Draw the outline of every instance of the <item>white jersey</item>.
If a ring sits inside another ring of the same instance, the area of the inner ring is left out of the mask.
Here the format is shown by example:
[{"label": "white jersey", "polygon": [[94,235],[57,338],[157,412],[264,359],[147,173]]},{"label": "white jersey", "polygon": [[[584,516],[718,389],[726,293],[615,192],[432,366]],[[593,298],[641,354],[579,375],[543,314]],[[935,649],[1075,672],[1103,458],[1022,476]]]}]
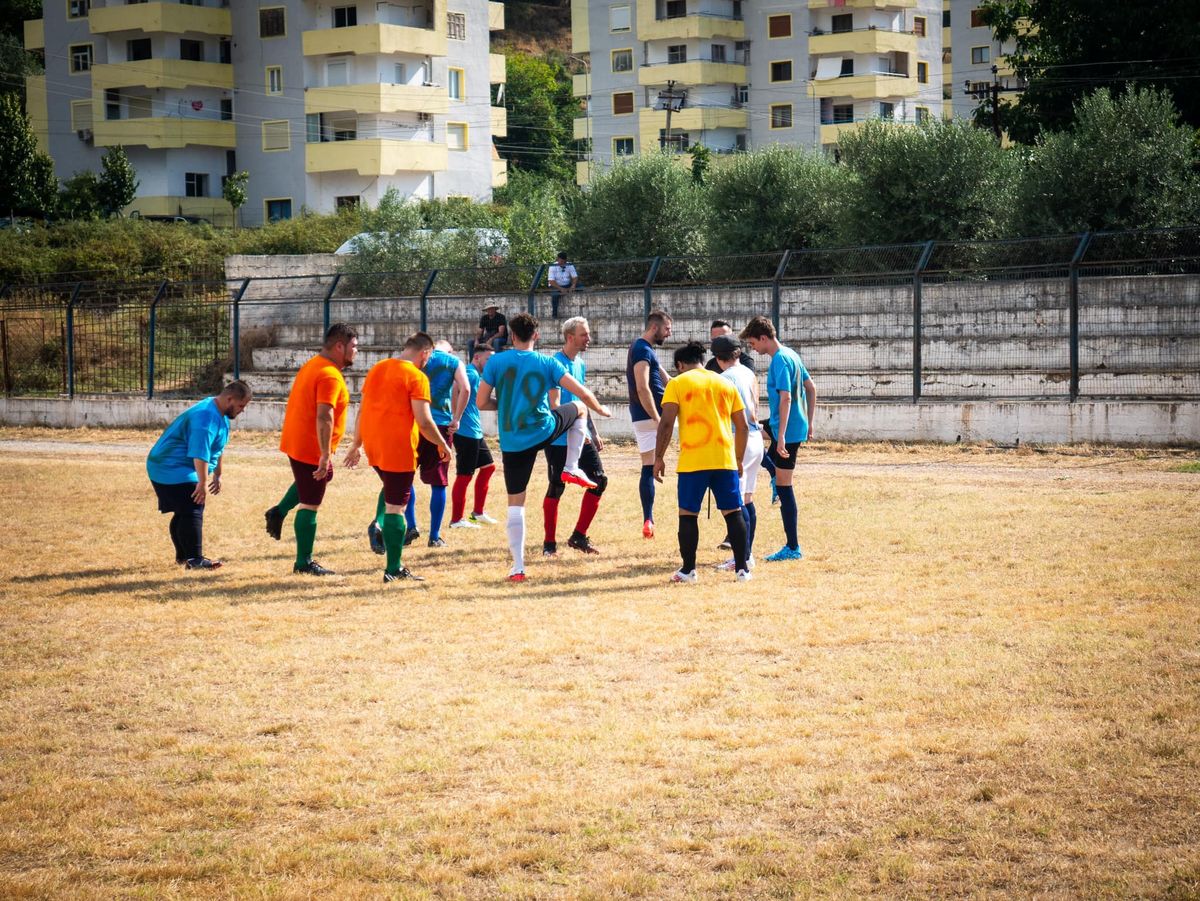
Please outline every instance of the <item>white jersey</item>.
[{"label": "white jersey", "polygon": [[760,427],[757,420],[757,411],[753,391],[756,377],[753,371],[739,363],[721,372],[722,377],[732,382],[739,394],[743,403],[745,416],[749,430],[753,432],[759,431]]}]

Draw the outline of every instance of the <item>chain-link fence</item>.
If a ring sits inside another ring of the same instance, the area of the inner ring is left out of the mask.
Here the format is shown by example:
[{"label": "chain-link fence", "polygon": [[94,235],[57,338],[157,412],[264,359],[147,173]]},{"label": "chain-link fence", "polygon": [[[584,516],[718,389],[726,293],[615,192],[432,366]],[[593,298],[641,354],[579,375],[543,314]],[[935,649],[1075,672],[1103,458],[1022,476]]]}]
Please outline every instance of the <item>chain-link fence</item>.
[{"label": "chain-link fence", "polygon": [[[1200,227],[989,242],[935,242],[751,254],[576,262],[581,285],[560,301],[559,317],[586,315],[593,331],[588,370],[603,396],[622,395],[625,349],[643,330],[645,314],[660,307],[675,317],[671,343],[708,339],[710,322],[723,319],[739,327],[755,314],[772,318],[784,342],[800,351],[826,399],[1115,398],[1200,397]],[[82,281],[4,287],[0,296],[0,358],[8,395],[136,394],[196,397],[213,391],[229,377],[247,377],[260,395],[283,395],[297,366],[311,353],[332,321],[350,322],[359,332],[364,355],[357,371],[393,351],[418,328],[465,348],[485,307],[494,304],[508,315],[528,310],[541,318],[543,345],[555,345],[547,265],[260,277],[112,282]]]}]

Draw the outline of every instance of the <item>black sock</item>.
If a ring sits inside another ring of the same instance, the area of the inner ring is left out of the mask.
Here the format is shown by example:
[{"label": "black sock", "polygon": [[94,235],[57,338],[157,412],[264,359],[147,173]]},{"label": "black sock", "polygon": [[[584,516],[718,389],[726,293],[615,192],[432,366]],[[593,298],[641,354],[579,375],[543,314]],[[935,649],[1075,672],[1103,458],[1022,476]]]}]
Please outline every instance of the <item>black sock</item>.
[{"label": "black sock", "polygon": [[747,526],[747,561],[752,555],[756,529],[757,519],[756,508],[754,502],[746,503],[743,509],[745,511]]},{"label": "black sock", "polygon": [[173,513],[169,523],[169,532],[175,552],[177,562],[186,560],[187,556],[182,549],[179,531],[181,512]]},{"label": "black sock", "polygon": [[179,539],[179,555],[186,559],[194,559],[202,556],[202,526],[204,509],[202,505],[191,504],[188,508],[181,510],[175,514],[178,524],[176,528]]},{"label": "black sock", "polygon": [[735,562],[735,571],[747,569],[746,558],[746,521],[741,507],[728,513],[724,514]]},{"label": "black sock", "polygon": [[682,561],[681,572],[690,573],[695,571],[696,563],[696,556],[699,540],[698,516],[680,514],[679,519],[678,539]]}]

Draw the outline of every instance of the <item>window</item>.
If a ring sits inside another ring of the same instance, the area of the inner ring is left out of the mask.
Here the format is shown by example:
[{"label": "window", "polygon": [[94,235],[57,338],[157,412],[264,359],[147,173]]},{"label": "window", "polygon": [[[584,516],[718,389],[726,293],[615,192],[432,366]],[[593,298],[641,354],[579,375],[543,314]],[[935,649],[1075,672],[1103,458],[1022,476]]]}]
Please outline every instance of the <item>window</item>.
[{"label": "window", "polygon": [[326,65],[326,86],[342,86],[348,84],[348,60],[342,56],[342,58],[330,59]]},{"label": "window", "polygon": [[337,28],[352,27],[357,25],[357,9],[355,6],[333,7],[333,27]]},{"label": "window", "polygon": [[770,82],[790,82],[793,77],[791,60],[782,60],[770,62]]},{"label": "window", "polygon": [[930,120],[930,112],[928,108],[924,107],[916,107],[915,112],[916,122],[920,124]]},{"label": "window", "polygon": [[629,32],[631,28],[630,6],[626,5],[620,5],[609,7],[610,32]]},{"label": "window", "polygon": [[131,96],[126,99],[127,118],[148,118],[152,116],[153,112],[152,99],[147,96]]},{"label": "window", "polygon": [[232,60],[232,55],[231,50],[232,46],[231,39],[222,37],[219,41],[219,57],[218,61],[223,64],[230,64]]},{"label": "window", "polygon": [[747,137],[746,133],[739,133],[735,135],[734,150],[740,152],[746,152],[748,148]]},{"label": "window", "polygon": [[292,204],[291,199],[268,199],[264,201],[267,222],[275,222],[292,218]]},{"label": "window", "polygon": [[726,45],[722,44],[713,44],[711,47],[711,61],[721,63],[726,63]]},{"label": "window", "polygon": [[286,36],[286,20],[284,7],[274,7],[270,8],[259,8],[259,26],[260,38],[270,38]]},{"label": "window", "polygon": [[667,45],[667,63],[672,64],[683,63],[687,61],[687,49],[686,45]]},{"label": "window", "polygon": [[208,175],[205,173],[190,173],[185,173],[185,196],[190,197],[208,197]]},{"label": "window", "polygon": [[927,18],[922,16],[915,16],[913,22],[913,34],[919,37],[925,37],[927,34]]},{"label": "window", "polygon": [[119,120],[121,117],[121,100],[119,91],[112,89],[105,89],[105,116],[106,120]]},{"label": "window", "polygon": [[407,72],[405,63],[395,63],[393,73],[393,84],[407,84]]},{"label": "window", "polygon": [[151,39],[146,38],[126,40],[126,55],[128,61],[133,61],[148,60],[152,58],[152,44]]},{"label": "window", "polygon": [[463,69],[457,68],[448,68],[448,94],[451,99],[462,101],[465,95],[465,73]]},{"label": "window", "polygon": [[68,18],[73,19],[87,17],[90,6],[90,0],[69,0],[68,5]]},{"label": "window", "polygon": [[331,121],[330,126],[332,130],[332,136],[334,141],[352,141],[357,139],[357,120],[353,119],[340,119]]},{"label": "window", "polygon": [[894,119],[894,104],[889,102],[879,102],[878,107],[878,114],[880,119],[886,120],[890,120]]},{"label": "window", "polygon": [[750,41],[737,41],[735,44],[735,62],[741,64],[750,65]]},{"label": "window", "polygon": [[852,123],[854,120],[854,109],[853,104],[842,104],[832,106],[832,122],[835,124],[841,124]]},{"label": "window", "polygon": [[339,196],[335,197],[335,209],[339,211],[349,209],[357,209],[360,205],[360,197],[357,195],[348,195],[344,196]]},{"label": "window", "polygon": [[982,27],[986,27],[983,17],[983,11],[979,8],[971,9],[970,16],[970,24],[972,28]]},{"label": "window", "polygon": [[456,40],[466,40],[466,15],[463,13],[457,13],[451,12],[447,14],[448,32],[448,38]]},{"label": "window", "polygon": [[747,104],[749,101],[749,85],[737,85],[736,90],[735,99],[737,104]]},{"label": "window", "polygon": [[614,138],[612,142],[613,153],[614,157],[623,156],[631,156],[634,152],[634,137],[621,137],[619,138]]},{"label": "window", "polygon": [[732,0],[732,19],[736,21],[742,21],[743,17],[742,0]]},{"label": "window", "polygon": [[928,74],[929,66],[927,62],[922,61],[918,61],[917,66],[917,81],[921,84],[929,84],[929,79]]},{"label": "window", "polygon": [[951,10],[947,9],[943,11],[942,18],[942,28],[951,28]]},{"label": "window", "polygon": [[792,36],[792,23],[790,14],[777,14],[768,17],[768,37],[772,39],[783,38],[787,38]]},{"label": "window", "polygon": [[455,123],[451,122],[446,125],[447,145],[448,150],[461,152],[468,150],[468,127],[466,123]]},{"label": "window", "polygon": [[632,49],[611,50],[611,71],[615,73],[622,72],[632,71],[633,66],[632,59]]},{"label": "window", "polygon": [[832,16],[831,33],[845,33],[853,31],[853,14],[841,14]]},{"label": "window", "polygon": [[220,101],[220,121],[232,121],[233,117],[233,101],[229,98],[222,98]]},{"label": "window", "polygon": [[92,104],[91,100],[80,100],[71,102],[71,128],[75,131],[79,131],[91,129],[93,125]]},{"label": "window", "polygon": [[686,0],[667,0],[665,7],[666,19],[685,17],[687,13],[686,6]]},{"label": "window", "polygon": [[986,96],[989,92],[991,88],[991,84],[986,81],[969,82],[969,87],[967,93],[980,97]]},{"label": "window", "polygon": [[612,110],[614,115],[621,115],[634,113],[634,97],[633,92],[619,92],[612,94]]},{"label": "window", "polygon": [[282,70],[282,66],[267,66],[265,72],[266,93],[275,95],[282,94],[283,90]]},{"label": "window", "polygon": [[987,46],[971,47],[971,60],[972,64],[987,64],[990,60],[990,47]]},{"label": "window", "polygon": [[264,152],[286,151],[290,149],[290,125],[288,120],[269,120],[262,122],[262,144]]},{"label": "window", "polygon": [[184,39],[180,39],[180,60],[203,62],[204,57],[204,46],[202,41]]},{"label": "window", "polygon": [[[236,150],[227,150],[225,155],[226,169],[227,176],[232,175],[237,172],[236,159]],[[224,185],[224,177],[222,180],[222,188]]]},{"label": "window", "polygon": [[306,143],[318,143],[322,141],[321,128],[321,118],[320,114],[306,114]]},{"label": "window", "polygon": [[79,73],[91,71],[93,58],[93,46],[89,44],[69,46],[70,73]]},{"label": "window", "polygon": [[665,129],[659,129],[659,138],[660,148],[669,149],[673,152],[680,153],[688,150],[690,139],[688,133],[672,130],[672,134],[668,135]]},{"label": "window", "polygon": [[853,58],[842,58],[841,67],[839,77],[852,77],[854,74],[854,62]]},{"label": "window", "polygon": [[778,129],[791,128],[793,123],[793,109],[792,104],[774,104],[770,106],[770,129]]}]

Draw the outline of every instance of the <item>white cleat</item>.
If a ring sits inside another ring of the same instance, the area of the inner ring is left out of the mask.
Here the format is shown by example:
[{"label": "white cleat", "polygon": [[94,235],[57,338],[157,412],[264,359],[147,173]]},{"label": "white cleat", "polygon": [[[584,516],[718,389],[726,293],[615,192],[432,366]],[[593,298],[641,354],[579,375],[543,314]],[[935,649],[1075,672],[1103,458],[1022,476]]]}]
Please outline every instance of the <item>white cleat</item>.
[{"label": "white cleat", "polygon": [[485,513],[472,513],[468,518],[469,522],[477,524],[496,524],[498,521]]},{"label": "white cleat", "polygon": [[693,583],[698,581],[698,577],[695,569],[689,573],[686,573],[681,570],[673,573],[669,580],[673,583]]},{"label": "white cleat", "polygon": [[477,529],[482,528],[479,524],[465,519],[450,522],[449,528],[460,528]]},{"label": "white cleat", "polygon": [[753,576],[748,570],[738,570],[736,574],[736,580],[740,582],[746,582],[752,580]]}]

